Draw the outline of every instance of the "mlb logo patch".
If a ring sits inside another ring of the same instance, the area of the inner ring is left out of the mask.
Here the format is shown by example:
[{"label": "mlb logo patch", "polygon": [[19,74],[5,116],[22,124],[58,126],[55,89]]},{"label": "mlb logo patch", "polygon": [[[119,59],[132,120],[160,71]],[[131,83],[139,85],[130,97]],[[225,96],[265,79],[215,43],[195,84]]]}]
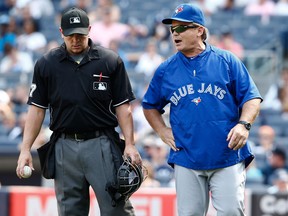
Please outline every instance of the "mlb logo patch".
[{"label": "mlb logo patch", "polygon": [[76,24],[81,22],[80,17],[70,17],[70,24]]},{"label": "mlb logo patch", "polygon": [[93,82],[93,90],[106,91],[107,89],[107,83],[105,82]]}]

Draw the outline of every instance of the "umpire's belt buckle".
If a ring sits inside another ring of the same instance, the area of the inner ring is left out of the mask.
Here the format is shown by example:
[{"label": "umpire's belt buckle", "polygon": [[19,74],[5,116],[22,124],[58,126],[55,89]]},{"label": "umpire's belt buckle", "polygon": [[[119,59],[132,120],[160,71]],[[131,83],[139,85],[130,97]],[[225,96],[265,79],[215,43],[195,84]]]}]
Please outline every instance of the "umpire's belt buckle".
[{"label": "umpire's belt buckle", "polygon": [[67,139],[72,139],[79,142],[95,138],[99,137],[99,136],[103,135],[102,131],[98,130],[96,131],[80,133],[62,133],[61,137]]},{"label": "umpire's belt buckle", "polygon": [[84,141],[84,139],[80,139],[78,138],[76,132],[74,135],[75,140],[79,142]]}]

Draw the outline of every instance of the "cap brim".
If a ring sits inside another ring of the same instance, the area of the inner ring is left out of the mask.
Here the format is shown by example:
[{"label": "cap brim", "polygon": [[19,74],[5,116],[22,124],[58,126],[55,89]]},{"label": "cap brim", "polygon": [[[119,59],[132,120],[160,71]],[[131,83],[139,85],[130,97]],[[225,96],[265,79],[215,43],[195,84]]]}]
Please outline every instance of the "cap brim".
[{"label": "cap brim", "polygon": [[63,30],[63,34],[64,36],[68,36],[73,34],[77,34],[88,35],[89,31],[89,28],[69,28],[71,29],[67,29]]},{"label": "cap brim", "polygon": [[177,18],[165,18],[167,19],[163,19],[162,22],[164,24],[170,24],[168,25],[172,24],[173,19],[174,20],[183,22],[187,22],[192,23],[193,21],[185,19]]}]

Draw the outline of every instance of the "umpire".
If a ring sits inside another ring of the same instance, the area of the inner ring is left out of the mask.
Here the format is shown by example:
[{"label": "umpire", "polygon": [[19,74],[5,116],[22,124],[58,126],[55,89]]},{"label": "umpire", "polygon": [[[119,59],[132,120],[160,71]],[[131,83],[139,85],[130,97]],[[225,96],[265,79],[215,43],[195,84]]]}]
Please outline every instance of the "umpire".
[{"label": "umpire", "polygon": [[[16,172],[20,179],[23,174],[23,166],[28,165],[33,169],[31,150],[32,145],[40,130],[47,108],[50,112],[50,129],[59,136],[55,145],[55,190],[57,199],[59,216],[84,216],[89,214],[89,187],[92,187],[96,195],[100,210],[102,216],[122,216],[135,215],[134,210],[129,200],[120,202],[116,207],[112,207],[111,198],[105,188],[107,182],[112,181],[116,170],[112,154],[115,144],[114,129],[119,125],[125,139],[124,155],[132,159],[132,163],[141,164],[141,158],[134,144],[133,129],[133,121],[129,102],[135,99],[123,62],[117,54],[100,46],[96,46],[88,36],[91,28],[88,16],[83,10],[74,7],[65,11],[62,16],[60,30],[64,43],[59,47],[51,50],[36,62],[28,103],[30,105]],[[106,32],[99,32],[100,35]]]}]

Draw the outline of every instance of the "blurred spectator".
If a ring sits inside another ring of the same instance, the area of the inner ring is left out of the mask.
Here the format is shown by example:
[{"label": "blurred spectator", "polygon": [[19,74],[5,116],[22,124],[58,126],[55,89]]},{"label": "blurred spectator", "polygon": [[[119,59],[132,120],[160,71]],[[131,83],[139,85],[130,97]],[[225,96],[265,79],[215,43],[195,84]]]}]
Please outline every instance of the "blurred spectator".
[{"label": "blurred spectator", "polygon": [[[131,103],[134,123],[134,127],[135,137],[136,143],[140,138],[140,142],[145,137],[148,138],[147,143],[149,143],[149,136],[147,137],[147,134],[152,131],[150,126],[145,118],[143,111],[143,110],[140,99],[136,99]],[[138,88],[139,86],[139,84],[135,84],[137,85]],[[137,88],[135,88],[135,91],[137,91]],[[139,93],[136,93],[136,95],[138,94],[139,96]],[[144,140],[145,142],[145,139]]]},{"label": "blurred spectator", "polygon": [[[18,147],[20,148],[23,137],[24,128],[27,117],[27,112],[24,112],[20,114],[16,123],[7,134],[7,138],[11,140],[19,140],[19,145]],[[40,147],[47,142],[50,135],[51,135],[51,131],[48,128],[42,127],[40,132],[35,141],[33,145],[33,148],[34,150]]]},{"label": "blurred spectator", "polygon": [[146,24],[142,23],[137,19],[133,17],[131,17],[127,20],[127,24],[129,28],[129,32],[125,37],[125,42],[127,45],[133,49],[134,48],[143,50],[142,49],[144,48],[143,45],[146,44],[146,39],[149,34],[149,32],[148,28]]},{"label": "blurred spectator", "polygon": [[0,104],[2,104],[9,105],[10,101],[10,97],[8,93],[5,91],[0,89]]},{"label": "blurred spectator", "polygon": [[115,40],[111,40],[109,43],[108,48],[112,50],[118,54],[121,58],[123,61],[126,68],[129,68],[129,64],[130,62],[127,55],[126,56],[126,52],[120,49],[119,45],[119,41]]},{"label": "blurred spectator", "polygon": [[13,104],[13,109],[16,115],[18,115],[23,112],[27,112],[28,107],[27,102],[28,97],[30,88],[31,87],[25,84],[21,84],[19,83],[15,88],[11,89],[11,94],[10,99],[11,97],[11,101]]},{"label": "blurred spectator", "polygon": [[263,125],[259,127],[258,132],[258,138],[256,142],[255,143],[254,152],[255,152],[259,154],[265,154],[271,152],[272,150],[275,146],[275,131],[272,126],[267,125]]},{"label": "blurred spectator", "polygon": [[135,67],[135,71],[138,73],[142,73],[145,75],[146,79],[148,82],[153,75],[157,67],[162,63],[164,58],[158,52],[156,41],[152,40],[151,40],[147,43],[145,51],[140,57]]},{"label": "blurred spectator", "polygon": [[208,17],[213,14],[217,13],[218,10],[225,4],[225,0],[196,0],[191,2],[199,7],[200,7],[207,17]]},{"label": "blurred spectator", "polygon": [[275,178],[272,183],[273,185],[267,189],[267,192],[270,193],[274,194],[277,193],[283,193],[287,194],[288,192],[288,174],[287,170],[283,169],[278,169],[275,174]]},{"label": "blurred spectator", "polygon": [[275,7],[275,3],[271,0],[258,0],[254,1],[250,1],[245,8],[244,13],[247,15],[259,15],[265,17],[272,15],[273,15]]},{"label": "blurred spectator", "polygon": [[6,132],[4,133],[9,133],[16,124],[17,120],[15,113],[14,114],[13,110],[10,105],[6,104],[2,103],[4,104],[0,104],[0,120],[1,124],[3,127],[2,129]]},{"label": "blurred spectator", "polygon": [[4,47],[4,55],[2,59],[0,61],[0,73],[32,73],[34,65],[34,63],[32,57],[27,53],[23,51],[18,51],[17,48],[8,43],[6,43]]},{"label": "blurred spectator", "polygon": [[29,18],[31,19],[25,19],[23,22],[23,33],[20,34],[17,39],[17,46],[19,50],[29,52],[34,59],[35,55],[43,53],[47,44],[47,41],[45,36],[40,30],[38,22],[34,19]]},{"label": "blurred spectator", "polygon": [[235,2],[235,6],[239,8],[243,8],[241,9],[245,8],[248,3],[252,1],[250,0],[234,0]]},{"label": "blurred spectator", "polygon": [[90,38],[95,42],[93,43],[98,43],[104,47],[109,47],[109,45],[110,41],[114,40],[118,40],[119,41],[124,40],[126,36],[130,33],[130,27],[126,24],[118,22],[113,21],[111,11],[112,10],[108,8],[102,11],[101,12],[101,20],[95,22],[91,24]]},{"label": "blurred spectator", "polygon": [[207,39],[208,43],[214,46],[218,47],[219,41],[219,36],[216,34],[214,34],[210,32]]},{"label": "blurred spectator", "polygon": [[233,34],[229,29],[224,29],[222,32],[221,36],[219,40],[218,47],[229,51],[236,55],[239,59],[243,59],[244,55],[244,50],[243,45],[238,42],[234,39]]},{"label": "blurred spectator", "polygon": [[255,141],[254,145],[251,145],[255,154],[255,164],[258,168],[262,169],[263,167],[267,166],[269,156],[270,156],[272,151],[276,146],[275,140],[276,136],[275,131],[271,126],[267,125],[263,125],[259,127],[258,132],[257,140]]},{"label": "blurred spectator", "polygon": [[96,8],[93,10],[94,11],[89,13],[89,17],[91,21],[91,22],[99,20],[101,20],[101,15],[103,10],[109,9],[111,12],[111,20],[114,22],[119,22],[121,19],[121,10],[119,6],[112,1],[114,0],[96,0]]},{"label": "blurred spectator", "polygon": [[284,150],[280,148],[276,148],[272,150],[271,154],[268,158],[268,162],[267,166],[262,169],[262,174],[263,172],[264,179],[263,183],[266,185],[268,185],[272,186],[275,179],[277,179],[277,174],[278,170],[283,169],[287,169],[286,164],[286,155],[285,150]]},{"label": "blurred spectator", "polygon": [[2,134],[6,135],[12,126],[10,128],[10,124],[11,120],[13,125],[13,119],[14,120],[15,119],[15,115],[10,105],[11,103],[10,97],[8,93],[5,91],[0,89],[0,116],[1,134]]},{"label": "blurred spectator", "polygon": [[15,33],[11,31],[10,24],[10,18],[8,15],[4,14],[0,16],[0,57],[2,57],[4,50],[4,45],[8,43],[15,47],[16,44],[16,35]]},{"label": "blurred spectator", "polygon": [[146,136],[142,136],[140,140],[138,140],[139,146],[142,149],[139,149],[140,154],[142,159],[145,160],[147,160],[151,162],[152,155],[151,148],[154,142],[155,142],[156,136],[153,132],[153,134],[146,133]]},{"label": "blurred spectator", "polygon": [[235,12],[239,10],[235,5],[235,0],[226,0],[222,6],[220,8],[221,12],[225,12],[226,13],[230,12],[231,13]]},{"label": "blurred spectator", "polygon": [[[49,141],[49,137],[51,136],[52,132],[48,127],[41,127],[40,131],[38,135],[35,140],[31,149],[34,151],[35,151]],[[21,137],[20,140],[18,147],[19,151],[21,149],[22,141]],[[16,132],[18,126],[16,124],[15,129]],[[19,136],[20,137],[24,134],[20,133]],[[23,130],[21,131],[22,133],[24,128],[19,128]],[[26,121],[26,116],[25,119],[24,121]]]},{"label": "blurred spectator", "polygon": [[82,8],[81,9],[86,11],[87,9],[88,8],[92,6],[93,4],[93,0],[60,0],[59,3],[60,10],[64,10],[70,7],[73,7],[74,6],[78,8]]},{"label": "blurred spectator", "polygon": [[17,45],[17,38],[19,34],[19,32],[20,34],[22,30],[19,26],[19,20],[16,20],[18,19],[14,16],[10,16],[9,19],[9,30],[10,32],[15,34],[15,40],[13,44],[16,45]]},{"label": "blurred spectator", "polygon": [[20,114],[17,120],[17,124],[12,128],[11,129],[8,134],[7,133],[9,139],[12,140],[18,139],[20,140],[22,139],[24,130],[25,122],[27,118],[27,114],[28,113],[24,112]]},{"label": "blurred spectator", "polygon": [[274,15],[281,16],[288,16],[288,0],[280,0],[277,2],[276,3],[274,11]]},{"label": "blurred spectator", "polygon": [[150,144],[151,163],[154,168],[154,175],[155,179],[159,181],[161,185],[161,187],[169,187],[171,182],[174,178],[174,172],[173,168],[169,165],[168,166],[167,161],[168,149],[169,151],[168,145],[163,142],[159,137],[155,137],[155,139],[153,139],[153,143]]},{"label": "blurred spectator", "polygon": [[59,42],[56,40],[52,40],[48,42],[46,46],[45,51],[46,52],[50,51],[52,49],[60,46]]},{"label": "blurred spectator", "polygon": [[262,184],[263,180],[263,175],[260,169],[259,169],[255,160],[253,160],[247,168],[246,171],[246,184]]},{"label": "blurred spectator", "polygon": [[133,63],[138,61],[140,54],[140,52],[132,52],[124,51],[120,46],[120,41],[116,40],[111,40],[109,44],[108,48],[119,54],[119,55],[122,59],[125,65],[126,69],[132,69],[132,65]]},{"label": "blurred spectator", "polygon": [[162,24],[161,20],[156,19],[152,27],[150,35],[153,40],[157,41],[157,45],[159,49],[159,52],[161,55],[168,56],[171,54],[172,46],[171,48],[170,33],[169,28]]},{"label": "blurred spectator", "polygon": [[286,112],[288,112],[288,68],[287,66],[283,68],[280,76],[280,80],[276,83],[271,85],[266,94],[263,101],[261,109],[269,109],[281,111]]},{"label": "blurred spectator", "polygon": [[14,5],[15,7],[16,1],[14,0],[2,0],[0,3],[0,13],[5,14],[9,14],[11,9],[13,9]]},{"label": "blurred spectator", "polygon": [[12,14],[19,17],[24,16],[24,13],[29,13],[33,19],[39,20],[40,19],[45,16],[51,16],[55,13],[54,6],[51,1],[52,0],[16,0],[16,4],[15,5],[11,11]]},{"label": "blurred spectator", "polygon": [[155,179],[154,174],[154,169],[151,163],[147,160],[143,160],[142,163],[146,168],[147,170],[147,176],[143,183],[142,182],[141,187],[151,188],[152,186],[152,188],[159,187],[161,186],[160,182]]}]

